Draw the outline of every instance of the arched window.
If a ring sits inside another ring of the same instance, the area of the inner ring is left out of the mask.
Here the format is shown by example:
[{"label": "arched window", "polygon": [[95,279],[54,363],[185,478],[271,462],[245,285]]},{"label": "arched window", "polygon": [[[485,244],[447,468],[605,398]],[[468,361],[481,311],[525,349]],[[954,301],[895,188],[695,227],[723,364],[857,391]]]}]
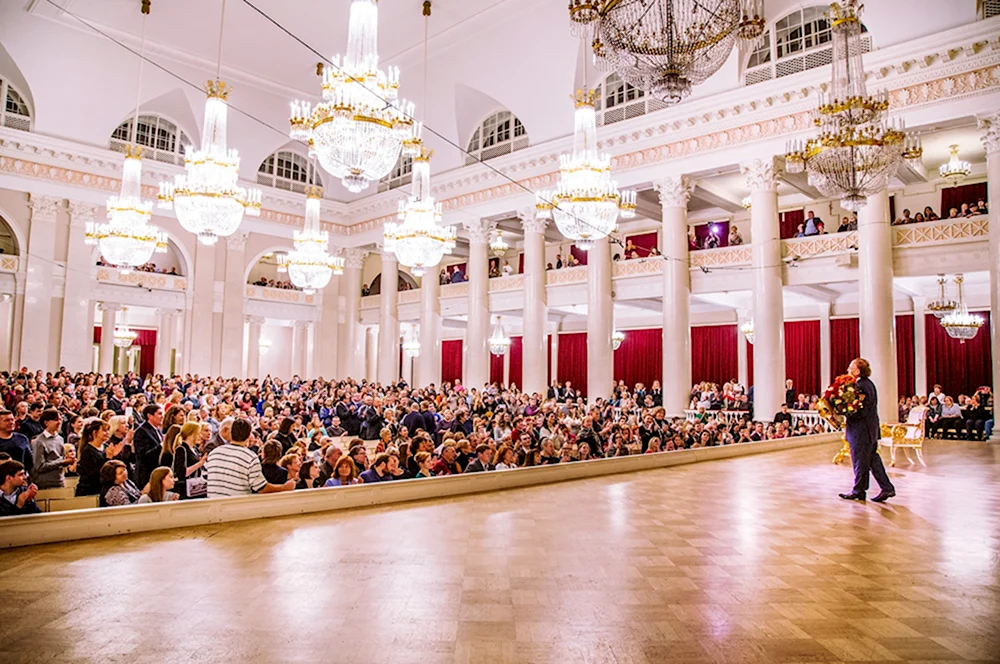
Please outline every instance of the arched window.
[{"label": "arched window", "polygon": [[494,113],[486,118],[475,132],[468,145],[466,164],[476,163],[478,159],[487,160],[529,147],[529,139],[525,128],[519,119],[509,111],[504,110]]},{"label": "arched window", "polygon": [[[139,116],[136,134],[136,143],[144,148],[142,154],[143,158],[178,165],[183,165],[186,147],[193,144],[190,138],[172,122],[158,115],[146,114]],[[124,152],[130,142],[134,118],[129,118],[113,132],[110,142],[110,149]]]},{"label": "arched window", "polygon": [[410,184],[412,181],[412,172],[413,162],[412,158],[401,154],[389,175],[385,176],[379,183],[379,192],[384,192]]},{"label": "arched window", "polygon": [[272,154],[262,162],[258,170],[257,179],[258,184],[296,192],[304,193],[307,186],[322,186],[323,184],[318,172],[306,157],[290,151],[281,150]]},{"label": "arched window", "polygon": [[[832,32],[828,5],[819,5],[801,8],[783,16],[773,23],[773,27],[763,33],[752,46],[745,61],[743,76],[743,85],[749,85],[802,72],[811,69],[828,65],[832,62]],[[863,53],[869,53],[872,47],[871,38],[862,24],[861,48]]]},{"label": "arched window", "polygon": [[4,99],[4,103],[0,110],[0,126],[25,131],[29,131],[31,127],[31,112],[23,96],[4,79],[0,79],[0,99]]},{"label": "arched window", "polygon": [[612,73],[607,76],[602,84],[597,87],[595,106],[598,126],[613,124],[628,119],[641,116],[667,107],[665,103],[648,95],[642,90],[626,82],[617,73]]}]

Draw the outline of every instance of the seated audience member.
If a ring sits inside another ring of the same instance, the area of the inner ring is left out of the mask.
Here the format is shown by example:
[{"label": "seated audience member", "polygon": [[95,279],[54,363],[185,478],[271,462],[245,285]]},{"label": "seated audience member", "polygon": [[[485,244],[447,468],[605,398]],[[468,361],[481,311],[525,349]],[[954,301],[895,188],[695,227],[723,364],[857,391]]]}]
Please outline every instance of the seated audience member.
[{"label": "seated audience member", "polygon": [[320,474],[321,468],[320,464],[315,461],[310,459],[302,463],[299,472],[299,478],[296,484],[296,489],[309,489],[316,488],[321,485],[316,484]]},{"label": "seated audience member", "polygon": [[489,445],[481,444],[475,449],[476,457],[466,467],[464,472],[469,473],[484,472],[494,470],[494,466],[490,462],[492,454]]},{"label": "seated audience member", "polygon": [[22,463],[11,458],[0,462],[0,517],[7,516],[14,516],[38,513],[41,511],[35,502],[38,489],[36,485],[29,483],[28,476]]},{"label": "seated audience member", "polygon": [[782,403],[779,412],[775,414],[773,421],[775,424],[784,423],[791,426],[792,420],[792,415],[789,413],[788,404]]},{"label": "seated audience member", "polygon": [[926,220],[931,221],[938,220],[939,217],[933,210],[930,206],[926,206],[923,211],[923,215]]},{"label": "seated audience member", "polygon": [[992,418],[984,404],[981,404],[979,394],[972,396],[967,403],[964,413],[966,435],[968,440],[984,440],[984,431],[987,420]]},{"label": "seated audience member", "polygon": [[848,232],[857,231],[858,221],[856,212],[851,212],[849,215],[842,218],[840,226],[838,228],[838,232]]},{"label": "seated audience member", "polygon": [[433,477],[433,473],[431,467],[433,460],[432,456],[429,452],[421,451],[414,455],[415,464],[418,470],[414,473],[414,478],[428,478]]},{"label": "seated audience member", "polygon": [[343,456],[342,450],[334,444],[330,444],[325,450],[323,456],[323,461],[320,467],[320,472],[316,480],[316,485],[321,487],[326,485],[327,480],[334,476],[334,470],[338,462]]},{"label": "seated audience member", "polygon": [[744,241],[738,229],[735,225],[731,225],[728,240],[728,246],[738,246],[743,245]]},{"label": "seated audience member", "polygon": [[282,444],[275,440],[271,440],[263,443],[261,458],[261,469],[264,477],[270,484],[281,485],[289,480],[287,470],[279,465],[282,455]]},{"label": "seated audience member", "polygon": [[457,462],[457,449],[452,445],[448,444],[443,446],[440,457],[432,467],[435,476],[459,474],[463,472]]},{"label": "seated audience member", "polygon": [[943,437],[953,437],[946,434],[950,430],[954,432],[954,437],[960,435],[964,423],[962,417],[961,407],[949,396],[945,396],[944,400],[944,404],[941,409],[941,413],[936,430],[937,434]]},{"label": "seated audience member", "polygon": [[360,478],[365,484],[392,481],[394,477],[388,472],[389,456],[387,453],[381,453],[376,455],[370,468],[360,474]]},{"label": "seated audience member", "polygon": [[100,472],[101,488],[100,505],[112,507],[123,506],[134,504],[140,499],[141,492],[129,479],[127,469],[123,462],[115,460],[110,460],[103,465]]},{"label": "seated audience member", "polygon": [[27,415],[23,420],[20,425],[19,431],[29,439],[27,440],[32,440],[42,432],[44,428],[40,420],[44,408],[44,404],[36,401],[28,405]]},{"label": "seated audience member", "polygon": [[351,457],[347,456],[341,456],[335,464],[333,471],[333,475],[324,483],[323,487],[332,487],[349,486],[363,482],[359,476],[358,469]]},{"label": "seated audience member", "polygon": [[175,485],[175,478],[170,468],[160,466],[152,471],[149,482],[142,492],[136,503],[141,504],[164,502],[179,500],[181,496],[172,490]]},{"label": "seated audience member", "polygon": [[207,492],[209,498],[289,491],[294,489],[295,483],[291,481],[280,484],[271,484],[267,482],[262,473],[260,460],[254,452],[246,447],[251,434],[251,425],[249,421],[240,417],[232,425],[232,439],[230,444],[218,447],[209,454],[205,466],[208,481]]},{"label": "seated audience member", "polygon": [[494,456],[493,465],[495,470],[511,470],[517,468],[516,457],[512,449],[506,445],[501,445]]},{"label": "seated audience member", "polygon": [[896,219],[893,225],[902,225],[907,224],[914,223],[914,219],[910,217],[911,213],[909,209],[904,209],[901,217]]}]

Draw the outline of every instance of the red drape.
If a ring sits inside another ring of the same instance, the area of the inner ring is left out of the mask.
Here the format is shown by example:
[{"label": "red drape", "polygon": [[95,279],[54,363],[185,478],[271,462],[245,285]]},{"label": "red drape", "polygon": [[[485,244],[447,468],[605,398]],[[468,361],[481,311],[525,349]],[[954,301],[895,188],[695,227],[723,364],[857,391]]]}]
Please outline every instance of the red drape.
[{"label": "red drape", "polygon": [[978,387],[992,384],[992,357],[990,339],[990,312],[976,312],[984,318],[985,323],[975,338],[964,343],[949,337],[937,318],[932,315],[925,316],[925,326],[927,359],[927,386],[930,391],[935,384],[940,384],[946,394],[956,397],[960,394],[971,395]]},{"label": "red drape", "polygon": [[521,253],[518,258],[518,274],[524,274],[524,266],[525,254]]},{"label": "red drape", "polygon": [[637,249],[637,254],[642,258],[649,256],[652,249],[657,247],[658,238],[656,231],[648,233],[626,236],[626,246],[630,240]]},{"label": "red drape", "polygon": [[[442,382],[453,382],[457,379],[461,379],[463,365],[462,361],[463,349],[463,339],[443,341],[441,346],[442,358],[442,374],[441,378]],[[482,386],[476,386],[478,390]]]},{"label": "red drape", "polygon": [[736,325],[718,325],[716,326],[696,326],[691,328],[692,378],[694,382],[708,381],[722,386],[726,382],[738,377],[737,333],[739,333]]},{"label": "red drape", "polygon": [[567,334],[560,334],[558,346],[558,380],[562,383],[571,382],[573,387],[581,394],[585,394],[587,385],[587,333],[569,333]]},{"label": "red drape", "polygon": [[489,379],[490,383],[502,384],[503,380],[504,356],[498,356],[491,353],[490,358],[490,368]]},{"label": "red drape", "polygon": [[753,345],[747,342],[747,359],[748,379],[749,383],[748,388],[754,384],[754,356]]},{"label": "red drape", "polygon": [[577,259],[581,265],[587,265],[588,261],[588,252],[580,249],[576,245],[572,245],[570,251],[571,255]]},{"label": "red drape", "polygon": [[707,248],[705,244],[707,237],[713,228],[719,241],[719,247],[723,247],[728,246],[729,225],[729,221],[717,221],[694,226],[695,234],[699,242],[699,246]]},{"label": "red drape", "polygon": [[[139,373],[142,378],[154,372],[157,335],[157,330],[131,328],[138,334],[132,346],[140,346]],[[93,339],[93,343],[99,344],[102,336],[102,330],[101,326],[94,326]]]},{"label": "red drape", "polygon": [[779,214],[780,226],[780,238],[785,239],[794,238],[798,231],[798,225],[804,223],[805,217],[805,209],[793,210],[783,212]]},{"label": "red drape", "polygon": [[786,321],[784,325],[785,345],[786,377],[793,381],[793,386],[797,393],[816,394],[820,392],[820,320]]},{"label": "red drape", "polygon": [[860,355],[860,335],[858,318],[830,319],[830,335],[831,339],[830,356],[830,374],[832,378],[846,373],[848,366],[852,360]]},{"label": "red drape", "polygon": [[519,336],[515,337],[511,337],[511,345],[509,350],[510,358],[509,380],[511,384],[516,384],[519,389],[523,387],[522,383],[523,371],[523,338]]},{"label": "red drape", "polygon": [[911,313],[895,316],[896,347],[897,355],[897,388],[899,396],[913,396],[915,392],[914,317]]},{"label": "red drape", "polygon": [[897,218],[896,215],[896,197],[897,196],[893,195],[889,197],[889,219],[893,221]]},{"label": "red drape", "polygon": [[551,384],[553,379],[552,374],[552,336],[550,333],[547,337],[547,363],[546,370],[547,380],[547,384]]},{"label": "red drape", "polygon": [[614,380],[623,380],[631,390],[637,382],[641,382],[648,388],[654,380],[660,380],[662,375],[662,329],[654,329],[630,330],[624,331],[625,338],[618,350],[614,352]]},{"label": "red drape", "polygon": [[987,195],[987,182],[969,184],[960,186],[944,188],[941,191],[941,209],[938,214],[942,219],[948,217],[950,208],[954,207],[960,211],[962,203],[972,204],[981,199],[988,202]]}]

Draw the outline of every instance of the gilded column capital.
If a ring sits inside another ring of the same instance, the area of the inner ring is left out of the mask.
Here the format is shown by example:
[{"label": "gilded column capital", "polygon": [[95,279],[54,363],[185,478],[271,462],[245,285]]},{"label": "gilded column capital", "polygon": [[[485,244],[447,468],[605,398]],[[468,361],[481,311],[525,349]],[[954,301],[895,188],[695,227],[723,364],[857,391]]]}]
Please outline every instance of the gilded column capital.
[{"label": "gilded column capital", "polygon": [[654,183],[654,188],[659,195],[660,203],[662,207],[680,207],[687,208],[692,186],[689,178],[681,175],[663,177]]},{"label": "gilded column capital", "polygon": [[978,117],[977,119],[979,128],[982,132],[981,139],[988,156],[1000,153],[1000,111],[991,115]]},{"label": "gilded column capital", "polygon": [[758,192],[775,191],[777,186],[776,171],[773,158],[767,158],[765,159],[754,159],[748,162],[741,164],[740,168],[746,180],[747,187],[751,193]]},{"label": "gilded column capital", "polygon": [[485,244],[489,242],[497,224],[486,219],[471,219],[461,222],[467,233],[471,243]]}]

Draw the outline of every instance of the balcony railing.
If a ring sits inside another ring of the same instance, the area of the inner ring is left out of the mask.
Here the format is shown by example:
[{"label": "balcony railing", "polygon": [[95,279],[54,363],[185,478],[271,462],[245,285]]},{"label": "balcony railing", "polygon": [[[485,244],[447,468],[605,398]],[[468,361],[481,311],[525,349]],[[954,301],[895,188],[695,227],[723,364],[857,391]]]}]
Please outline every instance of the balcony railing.
[{"label": "balcony railing", "polygon": [[614,262],[613,269],[613,277],[617,278],[661,274],[663,273],[664,259],[658,255],[644,258],[621,260]]},{"label": "balcony railing", "polygon": [[112,267],[102,266],[97,269],[96,276],[97,282],[129,286],[139,286],[151,289],[175,291],[185,291],[187,287],[187,278],[182,276],[146,272],[130,271],[126,272]]},{"label": "balcony railing", "polygon": [[547,271],[547,285],[554,285],[587,282],[587,266],[581,265],[579,266],[569,267],[556,270]]},{"label": "balcony railing", "polygon": [[941,220],[893,227],[893,236],[894,246],[902,247],[941,244],[947,244],[957,241],[982,240],[988,239],[989,229],[989,219],[986,214],[974,217]]},{"label": "balcony railing", "polygon": [[289,303],[308,305],[312,305],[316,303],[316,296],[313,294],[307,294],[300,290],[282,289],[247,284],[245,293],[247,298],[274,302]]},{"label": "balcony railing", "polygon": [[857,231],[818,235],[801,238],[795,238],[782,241],[782,255],[786,258],[797,258],[814,257],[822,255],[847,251],[857,246]]}]

